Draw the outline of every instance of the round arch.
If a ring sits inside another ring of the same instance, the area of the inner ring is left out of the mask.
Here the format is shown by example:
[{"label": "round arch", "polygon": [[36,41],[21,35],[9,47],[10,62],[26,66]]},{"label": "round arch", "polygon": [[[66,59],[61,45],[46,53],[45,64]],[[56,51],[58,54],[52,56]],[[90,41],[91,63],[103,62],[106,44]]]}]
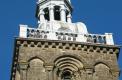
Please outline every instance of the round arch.
[{"label": "round arch", "polygon": [[98,80],[102,78],[104,79],[102,80],[108,80],[106,79],[111,80],[112,76],[112,72],[111,71],[110,66],[108,66],[108,64],[103,62],[99,62],[101,61],[97,62],[94,66],[94,70],[93,77],[95,80],[97,79]]},{"label": "round arch", "polygon": [[46,59],[43,57],[42,56],[30,55],[31,56],[27,57],[27,62],[29,62],[34,59],[38,59],[44,62],[44,64]]},{"label": "round arch", "polygon": [[76,54],[72,54],[69,53],[65,54],[61,54],[55,55],[55,56],[51,58],[51,62],[54,63],[59,59],[65,57],[70,57],[80,61],[84,66],[88,63],[82,58],[84,57],[81,56]]},{"label": "round arch", "polygon": [[99,64],[103,64],[107,66],[107,67],[111,69],[111,67],[110,63],[103,61],[96,61],[93,63],[93,67],[94,67]]}]

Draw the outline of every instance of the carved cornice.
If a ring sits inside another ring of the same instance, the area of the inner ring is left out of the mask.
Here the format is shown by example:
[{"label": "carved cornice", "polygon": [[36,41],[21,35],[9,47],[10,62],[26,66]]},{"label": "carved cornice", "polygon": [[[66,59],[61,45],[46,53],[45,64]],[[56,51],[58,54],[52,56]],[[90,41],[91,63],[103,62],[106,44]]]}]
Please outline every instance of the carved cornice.
[{"label": "carved cornice", "polygon": [[85,43],[77,42],[73,41],[75,42],[70,41],[66,41],[52,40],[37,39],[25,38],[16,38],[16,46],[30,47],[34,47],[47,48],[55,48],[62,49],[77,50],[84,51],[90,53],[90,52],[93,53],[101,53],[114,54],[118,54],[120,50],[120,46],[114,45],[97,44],[93,43]]}]

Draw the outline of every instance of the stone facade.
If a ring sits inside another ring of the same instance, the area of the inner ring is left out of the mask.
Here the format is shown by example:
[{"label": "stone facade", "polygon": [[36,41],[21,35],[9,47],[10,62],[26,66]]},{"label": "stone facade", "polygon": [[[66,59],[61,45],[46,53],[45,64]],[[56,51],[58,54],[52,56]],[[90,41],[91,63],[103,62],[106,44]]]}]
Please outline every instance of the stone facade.
[{"label": "stone facade", "polygon": [[117,60],[118,55],[119,51],[119,46],[113,45],[98,44],[92,43],[71,42],[69,41],[50,40],[40,39],[34,39],[20,38],[16,38],[15,41],[15,48],[13,60],[12,72],[11,76],[11,80],[118,80],[119,72],[120,72],[118,67]]},{"label": "stone facade", "polygon": [[37,5],[36,13],[36,17],[38,20],[38,28],[30,28],[29,26],[25,25],[20,25],[20,29],[19,36],[18,38],[15,38],[15,45],[11,75],[11,80],[118,80],[119,73],[120,71],[117,63],[117,59],[119,54],[120,46],[114,44],[113,37],[111,33],[105,33],[104,35],[98,34],[89,34],[89,33],[85,24],[81,22],[72,23],[71,17],[72,18],[71,12],[72,14],[72,8],[71,1],[69,0],[38,0]]}]

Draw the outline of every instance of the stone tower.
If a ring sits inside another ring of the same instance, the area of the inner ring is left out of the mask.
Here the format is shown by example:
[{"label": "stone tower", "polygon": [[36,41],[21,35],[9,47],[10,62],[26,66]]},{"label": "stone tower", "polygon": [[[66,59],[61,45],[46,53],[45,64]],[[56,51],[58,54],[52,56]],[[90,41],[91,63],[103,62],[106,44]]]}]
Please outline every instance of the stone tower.
[{"label": "stone tower", "polygon": [[36,17],[38,20],[38,27],[36,28],[30,28],[29,26],[25,25],[20,25],[20,32],[19,37],[15,38],[15,46],[13,59],[13,63],[11,73],[11,80],[118,80],[119,75],[119,71],[120,72],[118,67],[117,60],[119,54],[120,46],[114,44],[112,33],[98,34],[89,34],[88,32],[85,24],[81,22],[73,23],[72,22],[71,18],[72,8],[70,0],[40,0],[37,2]]}]

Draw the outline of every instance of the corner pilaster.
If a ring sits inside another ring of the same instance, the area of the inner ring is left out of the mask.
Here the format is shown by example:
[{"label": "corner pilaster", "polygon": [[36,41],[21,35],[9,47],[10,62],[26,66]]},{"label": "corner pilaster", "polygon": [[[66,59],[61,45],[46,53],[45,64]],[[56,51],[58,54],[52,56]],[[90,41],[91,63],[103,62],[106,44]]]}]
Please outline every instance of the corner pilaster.
[{"label": "corner pilaster", "polygon": [[45,65],[46,72],[47,74],[47,78],[48,76],[47,80],[53,80],[53,66],[51,65]]},{"label": "corner pilaster", "polygon": [[86,76],[86,80],[93,80],[93,68],[89,66],[87,66],[86,68],[85,66]]},{"label": "corner pilaster", "polygon": [[28,63],[26,62],[19,62],[20,71],[21,77],[20,75],[20,80],[27,80],[27,71]]}]

